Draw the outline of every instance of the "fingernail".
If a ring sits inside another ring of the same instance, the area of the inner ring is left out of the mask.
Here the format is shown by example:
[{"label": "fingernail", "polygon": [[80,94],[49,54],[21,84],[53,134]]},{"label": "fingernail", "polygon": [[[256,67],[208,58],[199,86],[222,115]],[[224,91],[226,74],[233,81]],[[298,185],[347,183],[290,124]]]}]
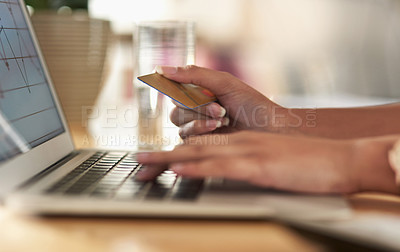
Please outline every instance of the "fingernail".
[{"label": "fingernail", "polygon": [[222,126],[222,122],[221,121],[213,120],[207,120],[206,123],[206,127],[211,130],[213,130]]},{"label": "fingernail", "polygon": [[219,105],[215,103],[213,103],[208,106],[207,107],[208,113],[209,113],[211,117],[217,118],[221,118],[225,116],[226,112],[225,108],[224,108]]},{"label": "fingernail", "polygon": [[137,153],[137,157],[136,155],[138,161],[141,162],[146,162],[150,160],[150,153],[143,152],[141,153]]},{"label": "fingernail", "polygon": [[161,66],[157,65],[155,69],[157,73],[161,74],[162,75],[172,75],[177,73],[177,67],[173,66]]},{"label": "fingernail", "polygon": [[143,170],[139,170],[135,175],[135,179],[140,180],[147,180],[148,178],[148,174],[147,172]]},{"label": "fingernail", "polygon": [[155,67],[155,71],[160,74],[162,75],[163,74],[163,70],[161,66],[158,65]]},{"label": "fingernail", "polygon": [[229,126],[230,120],[229,118],[225,117],[224,117],[222,121],[222,125],[225,126]]},{"label": "fingernail", "polygon": [[183,171],[184,170],[184,166],[185,165],[181,164],[177,163],[179,164],[173,164],[170,166],[170,170],[175,171],[173,172],[179,173]]},{"label": "fingernail", "polygon": [[226,114],[226,109],[222,107],[219,109],[221,109],[220,112],[220,117],[224,117]]},{"label": "fingernail", "polygon": [[145,174],[146,173],[142,170],[139,170],[135,175],[136,178],[141,179]]}]

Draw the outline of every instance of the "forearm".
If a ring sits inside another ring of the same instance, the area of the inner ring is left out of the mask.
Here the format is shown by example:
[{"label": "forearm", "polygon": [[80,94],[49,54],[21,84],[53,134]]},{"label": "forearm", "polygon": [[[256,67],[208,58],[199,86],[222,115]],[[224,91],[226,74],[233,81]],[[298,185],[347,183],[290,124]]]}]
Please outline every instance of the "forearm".
[{"label": "forearm", "polygon": [[375,106],[371,107],[349,108],[317,109],[288,109],[286,112],[287,119],[285,127],[288,133],[300,134],[339,139],[345,139],[396,134],[400,133],[400,104],[390,104],[392,105]]},{"label": "forearm", "polygon": [[395,173],[393,168],[390,166],[388,156],[389,151],[393,146],[396,141],[400,139],[400,135],[393,135],[389,136],[377,137],[354,140],[354,152],[353,163],[351,166],[354,171],[355,180],[360,191],[379,191],[400,194],[399,185],[396,185]]}]

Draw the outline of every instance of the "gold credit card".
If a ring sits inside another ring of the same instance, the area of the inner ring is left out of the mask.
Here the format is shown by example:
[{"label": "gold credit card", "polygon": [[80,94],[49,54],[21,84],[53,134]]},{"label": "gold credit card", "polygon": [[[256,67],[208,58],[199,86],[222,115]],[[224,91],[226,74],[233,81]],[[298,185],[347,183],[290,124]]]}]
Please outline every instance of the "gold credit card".
[{"label": "gold credit card", "polygon": [[214,94],[207,89],[191,84],[182,84],[168,79],[157,73],[147,75],[139,76],[138,79],[148,85],[152,87],[176,101],[186,107],[192,109],[208,104],[217,100]]}]

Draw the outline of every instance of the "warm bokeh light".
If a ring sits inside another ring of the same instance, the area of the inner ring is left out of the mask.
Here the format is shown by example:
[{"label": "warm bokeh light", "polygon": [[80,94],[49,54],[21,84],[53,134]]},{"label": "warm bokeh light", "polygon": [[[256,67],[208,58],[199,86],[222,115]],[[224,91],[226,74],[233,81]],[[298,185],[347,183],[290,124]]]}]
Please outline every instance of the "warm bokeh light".
[{"label": "warm bokeh light", "polygon": [[109,0],[89,0],[89,9],[91,16],[105,19],[112,20],[114,29],[118,32],[127,33],[132,31],[132,24],[139,21],[148,20],[167,19],[165,18],[171,17],[170,14],[171,1],[167,0],[113,0],[111,4]]}]

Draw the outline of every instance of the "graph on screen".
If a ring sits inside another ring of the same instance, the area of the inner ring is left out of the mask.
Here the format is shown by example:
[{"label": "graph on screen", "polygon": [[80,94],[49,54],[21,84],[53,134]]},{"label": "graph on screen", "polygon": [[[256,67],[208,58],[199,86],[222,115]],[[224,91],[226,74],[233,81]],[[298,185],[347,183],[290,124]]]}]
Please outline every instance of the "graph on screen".
[{"label": "graph on screen", "polygon": [[51,91],[36,49],[31,36],[31,33],[26,22],[22,8],[19,1],[16,0],[0,1],[0,112],[0,118],[4,118],[0,122],[0,161],[19,153],[24,152],[48,140],[64,131]]}]

